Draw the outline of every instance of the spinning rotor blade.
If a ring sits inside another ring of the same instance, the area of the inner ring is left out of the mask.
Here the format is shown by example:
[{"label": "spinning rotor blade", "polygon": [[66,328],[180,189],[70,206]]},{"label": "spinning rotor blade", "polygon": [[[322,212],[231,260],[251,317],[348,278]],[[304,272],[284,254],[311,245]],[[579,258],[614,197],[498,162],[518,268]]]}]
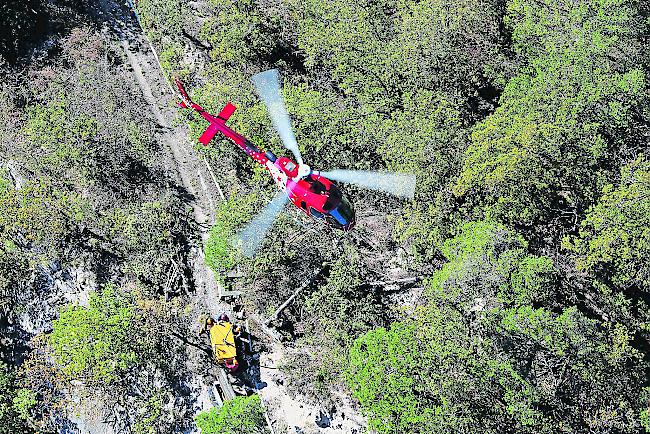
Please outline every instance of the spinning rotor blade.
[{"label": "spinning rotor blade", "polygon": [[332,171],[320,172],[321,175],[331,180],[354,184],[366,188],[384,192],[400,197],[412,199],[415,193],[416,178],[414,174],[398,173],[387,173],[372,171],[366,171],[344,170],[338,169]]},{"label": "spinning rotor blade", "polygon": [[269,115],[275,128],[283,142],[285,147],[291,151],[295,157],[298,165],[302,165],[303,161],[299,149],[291,124],[289,115],[286,108],[280,89],[279,80],[279,74],[277,68],[253,75],[252,80],[260,97],[266,105]]},{"label": "spinning rotor blade", "polygon": [[268,205],[242,230],[237,234],[236,241],[238,247],[240,247],[244,255],[249,258],[253,256],[261,244],[278,214],[283,210],[284,206],[288,200],[288,196],[284,191],[280,191]]}]

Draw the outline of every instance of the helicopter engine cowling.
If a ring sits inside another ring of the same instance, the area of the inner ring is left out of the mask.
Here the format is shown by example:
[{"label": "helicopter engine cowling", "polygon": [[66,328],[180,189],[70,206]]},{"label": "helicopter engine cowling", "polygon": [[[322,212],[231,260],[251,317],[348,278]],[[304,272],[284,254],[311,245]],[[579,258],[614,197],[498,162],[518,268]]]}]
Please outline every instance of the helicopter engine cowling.
[{"label": "helicopter engine cowling", "polygon": [[295,162],[290,159],[286,157],[280,157],[274,162],[275,166],[279,168],[288,178],[297,178],[299,170],[298,166]]}]

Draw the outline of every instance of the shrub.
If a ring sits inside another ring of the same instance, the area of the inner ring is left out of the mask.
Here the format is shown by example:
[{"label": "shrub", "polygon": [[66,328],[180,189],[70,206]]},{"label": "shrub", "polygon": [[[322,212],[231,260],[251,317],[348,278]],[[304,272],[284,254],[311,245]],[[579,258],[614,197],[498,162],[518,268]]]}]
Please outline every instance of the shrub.
[{"label": "shrub", "polygon": [[260,434],[268,432],[264,422],[264,413],[259,395],[252,395],[247,397],[238,397],[224,403],[223,407],[219,408],[215,407],[208,411],[200,413],[196,418],[197,425],[201,430],[203,434]]}]

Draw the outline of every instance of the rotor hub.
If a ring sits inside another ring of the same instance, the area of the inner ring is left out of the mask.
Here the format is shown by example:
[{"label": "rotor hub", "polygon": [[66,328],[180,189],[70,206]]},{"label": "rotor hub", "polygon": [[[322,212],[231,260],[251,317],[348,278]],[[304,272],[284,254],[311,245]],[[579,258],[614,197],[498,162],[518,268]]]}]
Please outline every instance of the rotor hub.
[{"label": "rotor hub", "polygon": [[303,179],[311,174],[311,167],[305,164],[300,164],[298,168],[298,174],[297,178],[299,179]]}]

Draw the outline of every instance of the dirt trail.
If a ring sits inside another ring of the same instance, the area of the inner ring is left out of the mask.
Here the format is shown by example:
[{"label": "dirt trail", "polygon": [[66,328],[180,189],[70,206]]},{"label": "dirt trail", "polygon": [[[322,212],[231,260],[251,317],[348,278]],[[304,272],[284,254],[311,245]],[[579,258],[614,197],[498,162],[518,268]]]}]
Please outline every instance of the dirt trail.
[{"label": "dirt trail", "polygon": [[[199,225],[202,244],[207,240],[209,227],[214,223],[214,212],[216,204],[213,198],[217,195],[217,188],[213,183],[210,177],[203,173],[205,170],[185,131],[178,127],[171,127],[175,115],[160,108],[145,75],[145,68],[147,77],[157,83],[164,83],[164,78],[152,68],[145,54],[138,50],[133,50],[127,39],[120,42],[127,56],[138,84],[157,122],[166,131],[159,139],[171,152],[174,161],[183,186],[192,196],[191,204],[195,222]],[[193,260],[193,275],[198,293],[202,293],[213,317],[223,310],[227,310],[227,305],[218,304],[221,287],[212,270],[208,268],[201,247],[195,253]]]},{"label": "dirt trail", "polygon": [[292,397],[284,385],[285,379],[283,372],[276,368],[284,358],[285,350],[281,344],[277,343],[271,345],[270,351],[261,354],[261,378],[268,383],[259,393],[273,421],[275,433],[298,434],[359,434],[365,432],[366,422],[355,410],[354,406],[347,397],[342,394],[337,397],[337,407],[333,411],[314,405],[301,396]]},{"label": "dirt trail", "polygon": [[[137,27],[128,10],[110,0],[102,0],[100,4],[110,26],[110,32],[115,33],[131,67],[133,75],[154,118],[164,132],[157,138],[169,152],[171,169],[175,169],[179,177],[179,181],[191,197],[190,202],[193,212],[193,217],[200,230],[202,245],[207,240],[209,227],[214,223],[214,215],[217,203],[215,199],[221,195],[220,189],[210,174],[205,163],[200,158],[188,136],[187,130],[179,126],[174,126],[176,97],[172,93],[149,47],[148,43]],[[202,300],[213,316],[223,311],[229,311],[229,305],[218,302],[222,288],[211,269],[206,266],[202,246],[198,246],[194,252],[192,260],[194,281],[198,299]]]}]

